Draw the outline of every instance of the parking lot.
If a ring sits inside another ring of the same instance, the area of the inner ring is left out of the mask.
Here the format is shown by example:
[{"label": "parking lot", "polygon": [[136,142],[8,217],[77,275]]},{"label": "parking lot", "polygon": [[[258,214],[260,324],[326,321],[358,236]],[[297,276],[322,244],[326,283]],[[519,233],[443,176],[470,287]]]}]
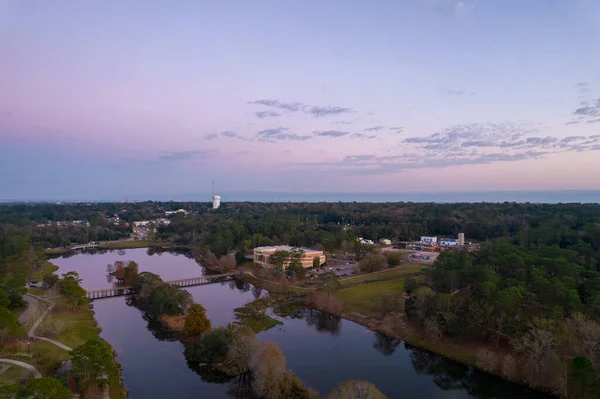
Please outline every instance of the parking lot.
[{"label": "parking lot", "polygon": [[312,271],[308,274],[322,275],[326,273],[331,272],[335,273],[339,277],[346,277],[352,275],[353,268],[357,265],[355,262],[348,262],[341,265],[329,266]]}]

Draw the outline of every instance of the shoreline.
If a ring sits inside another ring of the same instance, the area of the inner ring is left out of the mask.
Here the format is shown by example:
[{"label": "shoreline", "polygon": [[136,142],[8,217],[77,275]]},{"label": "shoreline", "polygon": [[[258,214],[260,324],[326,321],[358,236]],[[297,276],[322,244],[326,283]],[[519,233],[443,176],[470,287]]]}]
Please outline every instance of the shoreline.
[{"label": "shoreline", "polygon": [[[104,250],[127,249],[155,248],[168,249],[193,249],[194,245],[152,242],[145,240],[141,241],[118,241],[104,242],[99,244],[95,247],[86,250]],[[46,248],[44,252],[47,255],[58,255],[66,253],[75,253],[79,250],[68,247],[63,248]]]},{"label": "shoreline", "polygon": [[[383,320],[380,320],[354,312],[343,312],[340,314],[332,314],[322,310],[310,308],[304,302],[301,307],[308,310],[317,310],[363,326],[369,331],[377,332],[385,335],[391,338],[399,339],[408,344],[415,347],[444,357],[468,367],[471,367],[480,371],[502,379],[509,383],[515,384],[527,389],[554,397],[558,397],[550,390],[550,387],[540,385],[536,387],[532,387],[520,373],[515,375],[511,380],[497,370],[490,371],[482,369],[476,365],[476,356],[468,351],[460,351],[461,347],[465,348],[465,346],[458,343],[452,342],[450,338],[441,339],[442,344],[434,342],[403,329],[404,334],[396,332],[391,333],[382,328]],[[248,275],[244,274],[248,282],[252,284],[257,285],[275,295],[275,301],[273,305],[293,299],[304,299],[306,292],[302,293],[293,290],[285,292],[273,290],[275,283],[253,277],[248,280]]]}]

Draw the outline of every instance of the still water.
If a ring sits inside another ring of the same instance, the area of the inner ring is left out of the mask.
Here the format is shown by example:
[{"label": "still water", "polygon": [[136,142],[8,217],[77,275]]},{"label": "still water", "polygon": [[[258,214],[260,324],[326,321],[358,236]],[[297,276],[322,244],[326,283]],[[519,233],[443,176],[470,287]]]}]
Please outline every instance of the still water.
[{"label": "still water", "polygon": [[[461,399],[465,398],[500,399],[548,398],[487,374],[469,368],[440,356],[406,345],[402,341],[366,331],[361,325],[318,312],[305,311],[294,318],[283,319],[283,324],[260,334],[258,339],[275,341],[284,352],[288,367],[308,386],[325,395],[336,385],[348,379],[366,380],[372,382],[391,399],[400,398]],[[150,322],[146,321],[138,309],[129,305],[125,296],[94,301],[95,316],[102,330],[101,336],[113,346],[118,354],[117,359],[122,367],[125,386],[132,399],[177,398],[222,398],[235,397],[235,380],[224,381],[215,376],[191,369],[183,354],[183,344],[171,340]],[[145,249],[134,249],[90,254],[78,254],[67,258],[61,257],[52,260],[59,268],[59,273],[76,270],[83,279],[82,285],[88,289],[109,287],[106,277],[106,265],[117,260],[135,260],[139,265],[139,270],[160,274],[165,280],[202,275],[203,269],[194,260],[179,253],[163,252],[159,255]],[[233,309],[265,293],[249,285],[231,281],[188,288],[195,301],[203,305],[213,326],[224,326],[233,320]]]}]

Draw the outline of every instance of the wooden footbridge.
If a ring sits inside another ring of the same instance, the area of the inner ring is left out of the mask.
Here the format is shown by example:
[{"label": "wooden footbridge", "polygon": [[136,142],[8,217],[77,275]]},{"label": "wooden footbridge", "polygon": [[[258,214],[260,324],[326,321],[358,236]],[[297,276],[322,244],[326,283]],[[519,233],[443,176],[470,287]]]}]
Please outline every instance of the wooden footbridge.
[{"label": "wooden footbridge", "polygon": [[[207,275],[193,278],[189,278],[177,280],[165,281],[165,283],[176,285],[180,287],[185,287],[209,284],[231,280],[237,275],[242,274],[236,271],[217,275]],[[132,286],[119,286],[121,287],[116,287],[104,289],[88,290],[87,293],[87,297],[91,300],[132,294]]]}]

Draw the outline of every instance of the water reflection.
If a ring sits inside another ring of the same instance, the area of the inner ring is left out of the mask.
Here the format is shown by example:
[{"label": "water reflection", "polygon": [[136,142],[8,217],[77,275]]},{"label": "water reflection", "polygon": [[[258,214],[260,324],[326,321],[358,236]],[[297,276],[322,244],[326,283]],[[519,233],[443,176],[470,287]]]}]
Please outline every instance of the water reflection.
[{"label": "water reflection", "polygon": [[404,347],[410,354],[410,359],[415,371],[419,374],[424,374],[433,376],[433,382],[440,388],[445,391],[452,390],[464,390],[473,397],[480,398],[495,398],[500,397],[525,399],[542,398],[548,399],[552,397],[547,395],[521,387],[487,373],[471,368],[447,358],[425,350],[420,349],[405,343]]},{"label": "water reflection", "polygon": [[325,332],[329,333],[334,336],[336,336],[340,334],[342,323],[341,324],[342,319],[339,317],[325,313],[314,310],[306,310],[303,315],[306,322],[308,326],[313,327],[316,331],[321,332]]},{"label": "water reflection", "polygon": [[386,335],[376,331],[375,336],[375,342],[373,343],[373,347],[382,353],[386,356],[390,356],[394,353],[396,349],[403,341],[399,339],[390,337]]}]

